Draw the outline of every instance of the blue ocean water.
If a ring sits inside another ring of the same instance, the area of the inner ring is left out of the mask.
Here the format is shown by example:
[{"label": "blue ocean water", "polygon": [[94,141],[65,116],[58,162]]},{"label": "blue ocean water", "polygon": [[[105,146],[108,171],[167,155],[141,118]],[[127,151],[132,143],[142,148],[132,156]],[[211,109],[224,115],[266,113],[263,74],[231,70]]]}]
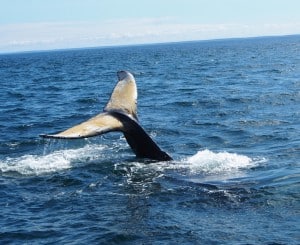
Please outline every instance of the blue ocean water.
[{"label": "blue ocean water", "polygon": [[[294,36],[206,41],[121,47],[9,54],[0,55],[0,215],[0,244],[92,243],[101,244],[300,244],[300,238],[300,89],[300,36]],[[102,111],[117,81],[116,72],[120,70],[130,70],[135,76],[138,87],[138,116],[141,124],[162,149],[168,152],[176,160],[169,162],[156,162],[149,164],[144,159],[136,159],[121,133],[112,133],[94,138],[68,141],[38,138],[40,134],[60,131],[81,122]]]}]

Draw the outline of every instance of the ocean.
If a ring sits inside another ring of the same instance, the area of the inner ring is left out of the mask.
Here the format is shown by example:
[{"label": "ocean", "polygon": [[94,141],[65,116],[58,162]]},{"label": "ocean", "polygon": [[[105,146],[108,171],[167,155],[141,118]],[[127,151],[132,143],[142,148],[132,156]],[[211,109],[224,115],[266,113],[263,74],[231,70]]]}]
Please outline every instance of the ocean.
[{"label": "ocean", "polygon": [[[290,36],[235,39],[129,46],[17,53],[0,55],[0,216],[0,244],[247,244],[300,244],[300,35]],[[120,70],[128,70],[134,74],[138,88],[138,117],[141,125],[163,150],[175,159],[168,162],[157,162],[136,158],[121,133],[110,133],[93,138],[72,140],[42,139],[38,135],[64,130],[102,112],[117,81],[116,73]]]}]

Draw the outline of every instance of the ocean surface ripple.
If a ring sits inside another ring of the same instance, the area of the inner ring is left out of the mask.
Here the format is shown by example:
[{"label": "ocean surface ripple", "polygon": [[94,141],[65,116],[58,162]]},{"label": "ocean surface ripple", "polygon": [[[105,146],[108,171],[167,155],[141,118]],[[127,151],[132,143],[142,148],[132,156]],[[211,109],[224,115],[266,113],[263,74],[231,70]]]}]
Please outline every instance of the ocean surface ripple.
[{"label": "ocean surface ripple", "polygon": [[[300,216],[300,35],[294,36],[205,41],[120,47],[21,53],[0,55],[1,94],[0,101],[0,244],[80,244],[84,243],[109,244],[300,244]],[[105,105],[117,80],[116,75],[117,70],[129,70],[135,75],[138,87],[138,115],[141,124],[156,142],[176,160],[168,162],[150,162],[146,159],[136,159],[121,133],[113,133],[93,138],[73,141],[41,139],[39,134],[56,132],[77,124],[100,112]]]}]

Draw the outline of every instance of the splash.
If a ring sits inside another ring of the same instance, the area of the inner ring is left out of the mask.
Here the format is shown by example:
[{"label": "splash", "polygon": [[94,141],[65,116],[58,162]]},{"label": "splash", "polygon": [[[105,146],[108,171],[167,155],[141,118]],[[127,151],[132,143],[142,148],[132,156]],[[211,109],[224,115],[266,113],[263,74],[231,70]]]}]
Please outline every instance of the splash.
[{"label": "splash", "polygon": [[[223,180],[225,181],[234,178],[244,177],[249,169],[258,166],[260,163],[268,161],[263,158],[251,158],[247,156],[239,154],[226,152],[215,152],[208,150],[198,151],[198,152],[192,156],[178,160],[166,162],[150,162],[152,163],[145,162],[115,163],[115,169],[127,173],[129,180],[133,178],[136,183],[136,176],[143,176],[142,179],[148,178],[155,178],[166,175],[171,176],[175,174],[176,178],[182,179],[194,182],[213,181],[219,181]],[[171,172],[167,171],[171,169]]]},{"label": "splash", "polygon": [[59,150],[52,152],[48,154],[40,155],[25,155],[20,157],[12,158],[9,157],[1,161],[0,162],[0,173],[17,173],[23,175],[37,175],[49,173],[69,169],[75,165],[77,166],[85,163],[98,157],[101,153],[105,147],[101,145],[87,145],[83,147],[78,149],[67,149]]},{"label": "splash", "polygon": [[204,151],[199,151],[194,155],[190,157],[185,160],[191,171],[192,172],[201,172],[209,174],[213,174],[233,172],[253,167],[257,165],[258,161],[250,158],[244,155],[240,155],[235,153],[222,152],[216,153],[209,150],[202,150]]},{"label": "splash", "polygon": [[263,163],[268,161],[264,158],[251,158],[247,156],[239,154],[226,152],[214,152],[206,149],[206,150],[199,151],[195,154],[189,157],[183,158],[178,161],[167,162],[162,162],[154,163],[152,166],[165,175],[166,174],[165,170],[172,170],[171,176],[176,172],[176,178],[186,181],[198,183],[208,182],[223,181],[227,181],[247,176],[250,169],[258,166]]},{"label": "splash", "polygon": [[[187,171],[191,174],[218,175],[235,173],[255,166],[266,159],[252,159],[246,156],[233,153],[223,152],[216,153],[209,150],[203,150],[190,157],[178,161],[164,162],[152,162],[151,164],[138,161],[138,162],[125,163],[125,167],[123,161],[115,164],[115,168],[119,170],[124,168],[131,171],[128,172],[144,172],[144,174],[155,172],[163,172],[166,170],[182,170]],[[107,159],[107,146],[94,144],[89,144],[77,149],[64,149],[47,152],[47,148],[52,149],[49,145],[42,155],[34,155],[30,154],[19,157],[13,158],[8,157],[4,160],[0,160],[0,173],[15,173],[23,175],[38,175],[61,171],[84,165],[88,162],[101,158],[103,158],[103,154]],[[109,150],[109,155],[112,155]]]}]

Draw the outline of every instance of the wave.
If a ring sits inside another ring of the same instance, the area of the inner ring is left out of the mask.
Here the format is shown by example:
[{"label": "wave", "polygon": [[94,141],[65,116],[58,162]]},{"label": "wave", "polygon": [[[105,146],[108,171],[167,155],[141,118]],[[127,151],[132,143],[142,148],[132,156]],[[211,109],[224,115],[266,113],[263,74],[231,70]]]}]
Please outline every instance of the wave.
[{"label": "wave", "polygon": [[13,158],[8,157],[4,160],[0,160],[0,173],[15,173],[23,175],[37,175],[50,173],[64,170],[72,168],[74,165],[77,166],[82,165],[88,161],[90,161],[98,158],[106,147],[102,145],[98,145],[90,144],[81,148],[75,149],[67,149],[57,150],[47,154],[39,155],[32,155],[30,154],[19,157]]}]

